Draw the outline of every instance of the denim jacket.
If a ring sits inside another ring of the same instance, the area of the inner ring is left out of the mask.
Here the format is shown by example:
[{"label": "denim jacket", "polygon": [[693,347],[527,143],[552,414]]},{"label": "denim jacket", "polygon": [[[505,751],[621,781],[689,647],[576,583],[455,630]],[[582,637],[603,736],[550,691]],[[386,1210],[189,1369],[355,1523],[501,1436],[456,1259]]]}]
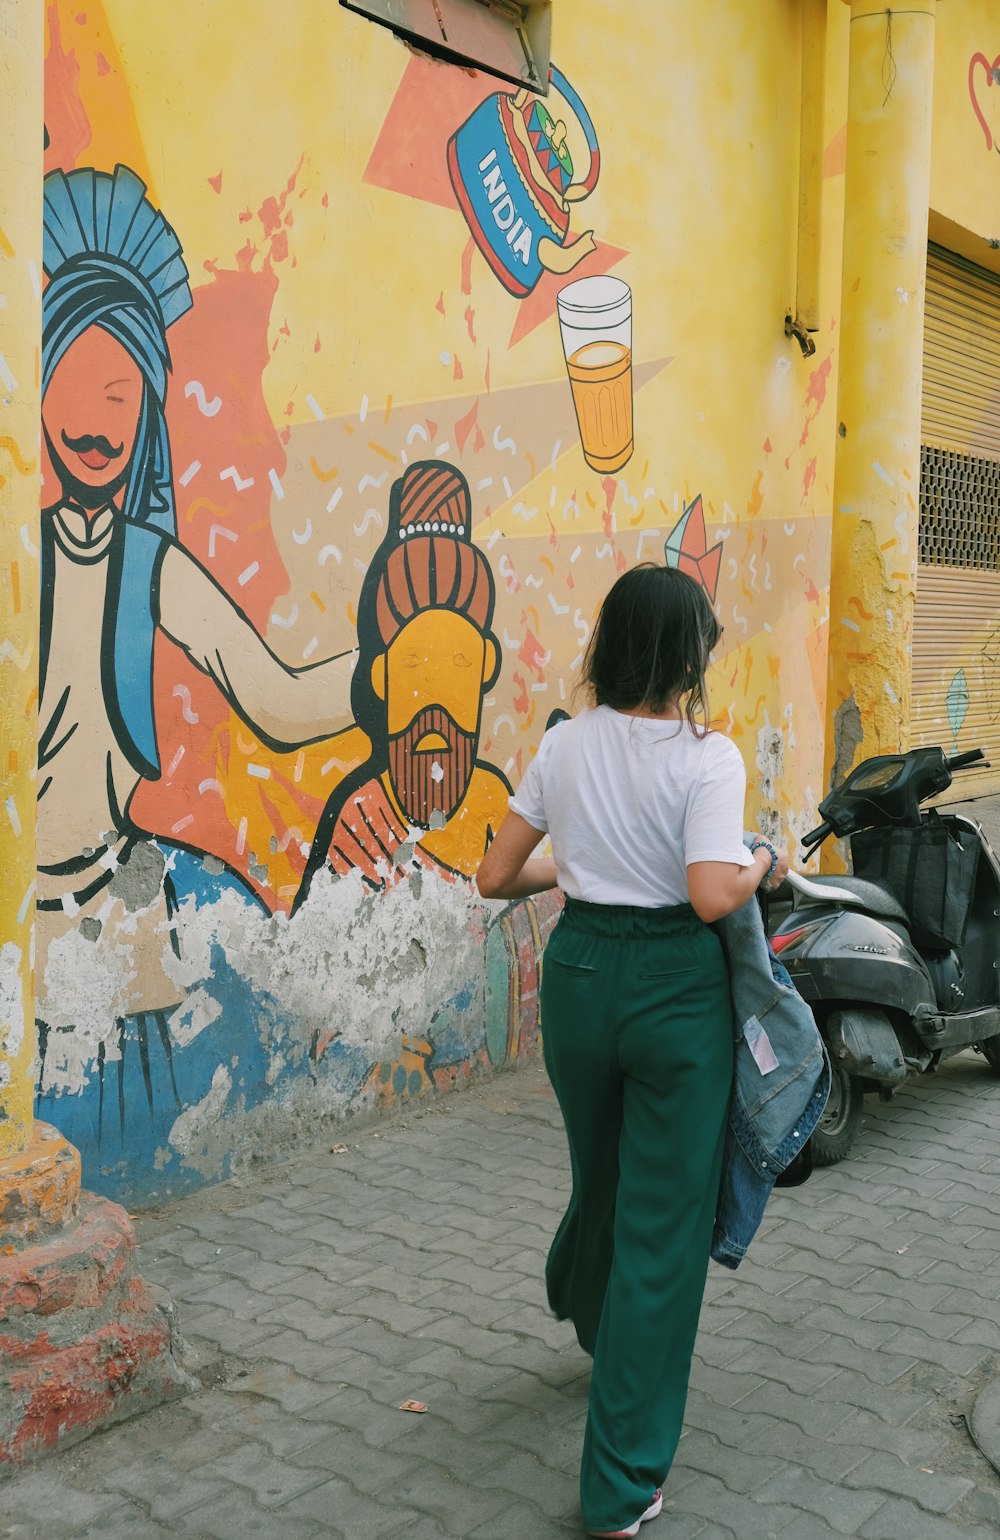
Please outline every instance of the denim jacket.
[{"label": "denim jacket", "polygon": [[757,899],[753,899],[715,924],[728,962],[735,1029],[734,1076],[729,1108],[720,1192],[711,1253],[715,1260],[730,1268],[738,1267],[760,1223],[775,1179],[788,1167],[813,1132],[825,1108],[830,1091],[831,1067],[810,1009],[792,985],[788,973],[770,948]]}]

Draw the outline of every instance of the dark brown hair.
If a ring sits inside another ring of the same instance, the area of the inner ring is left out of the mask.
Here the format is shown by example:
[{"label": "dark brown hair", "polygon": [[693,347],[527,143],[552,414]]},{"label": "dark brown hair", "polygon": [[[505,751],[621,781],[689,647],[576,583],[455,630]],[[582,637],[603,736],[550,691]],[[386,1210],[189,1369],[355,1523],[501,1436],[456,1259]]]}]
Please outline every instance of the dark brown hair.
[{"label": "dark brown hair", "polygon": [[710,653],[723,634],[707,594],[700,584],[674,568],[646,562],[624,573],[605,597],[584,657],[580,683],[596,704],[626,711],[642,708],[661,713],[673,702],[680,706],[690,726],[699,731],[699,714],[707,726],[708,704],[705,677]]}]

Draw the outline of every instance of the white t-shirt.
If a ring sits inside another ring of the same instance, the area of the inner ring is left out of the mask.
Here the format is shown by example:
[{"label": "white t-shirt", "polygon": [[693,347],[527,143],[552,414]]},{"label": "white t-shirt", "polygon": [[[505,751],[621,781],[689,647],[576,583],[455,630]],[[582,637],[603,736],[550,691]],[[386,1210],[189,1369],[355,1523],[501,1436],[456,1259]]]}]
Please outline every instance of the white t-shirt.
[{"label": "white t-shirt", "polygon": [[560,886],[570,896],[592,903],[658,907],[689,902],[686,866],[703,860],[753,865],[753,857],[742,841],[746,779],[742,758],[732,741],[714,731],[698,736],[687,723],[630,716],[601,705],[547,731],[509,806],[535,828],[550,835]]}]

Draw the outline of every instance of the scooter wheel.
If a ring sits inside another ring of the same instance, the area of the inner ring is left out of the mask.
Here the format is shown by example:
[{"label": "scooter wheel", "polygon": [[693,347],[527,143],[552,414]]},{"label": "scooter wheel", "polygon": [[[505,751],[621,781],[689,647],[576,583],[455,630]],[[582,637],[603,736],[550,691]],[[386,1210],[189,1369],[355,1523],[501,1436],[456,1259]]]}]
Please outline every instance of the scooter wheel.
[{"label": "scooter wheel", "polygon": [[978,1045],[983,1055],[995,1074],[1000,1075],[1000,1037],[994,1037],[984,1041]]},{"label": "scooter wheel", "polygon": [[811,1138],[814,1161],[818,1166],[829,1166],[842,1160],[849,1154],[859,1135],[863,1112],[863,1093],[858,1081],[834,1061],[832,1065],[831,1091],[826,1109]]}]

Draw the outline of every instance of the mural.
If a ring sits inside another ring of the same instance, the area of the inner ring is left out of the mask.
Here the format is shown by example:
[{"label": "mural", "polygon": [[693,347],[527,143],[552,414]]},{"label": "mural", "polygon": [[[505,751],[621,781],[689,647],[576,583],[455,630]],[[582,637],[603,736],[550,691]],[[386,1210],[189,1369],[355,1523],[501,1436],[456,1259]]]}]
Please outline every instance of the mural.
[{"label": "mural", "polygon": [[984,52],[978,51],[969,59],[968,88],[972,107],[984,136],[987,150],[1000,150],[1000,111],[997,107],[997,101],[990,88],[1000,84],[1000,53],[991,61]]},{"label": "mural", "polygon": [[[494,583],[488,560],[471,542],[472,508],[468,484],[460,472],[445,462],[419,462],[392,486],[387,536],[368,568],[358,605],[359,660],[351,696],[355,717],[373,745],[370,758],[338,787],[319,820],[297,903],[307,896],[312,873],[326,861],[341,875],[356,866],[371,885],[380,886],[412,861],[431,863],[441,871],[472,877],[507,809],[511,785],[497,769],[477,760],[483,698],[500,674],[500,645],[490,629],[494,611]],[[410,830],[424,831],[414,841]]]},{"label": "mural", "polygon": [[582,101],[559,70],[551,68],[551,91],[569,106],[578,123],[580,139],[590,160],[584,179],[574,181],[574,162],[566,122],[552,117],[545,102],[521,88],[514,96],[500,93],[483,101],[447,142],[448,169],[453,189],[477,246],[504,287],[514,296],[528,295],[545,272],[566,274],[595,249],[592,229],[570,241],[571,205],[588,197],[598,182],[600,155],[594,127]]},{"label": "mural", "polygon": [[[90,1186],[138,1201],[220,1177],[242,1160],[359,1109],[435,1095],[536,1050],[539,955],[559,909],[555,895],[511,906],[481,902],[471,879],[545,727],[571,710],[576,674],[602,594],[628,564],[660,555],[701,577],[727,629],[714,677],[717,718],[757,767],[754,811],[765,830],[810,827],[823,715],[830,463],[833,336],[808,369],[744,296],[732,315],[731,357],[771,385],[734,405],[706,348],[691,281],[721,239],[695,245],[657,198],[653,163],[620,108],[637,87],[611,53],[601,73],[580,49],[564,61],[601,123],[601,153],[587,106],[560,71],[546,102],[398,48],[389,35],[335,9],[301,6],[263,54],[240,27],[238,85],[219,76],[217,37],[193,0],[168,14],[116,0],[48,0],[47,10],[43,566],[37,977],[41,1048],[39,1110],[83,1149]],[[752,130],[771,158],[761,186],[771,186],[794,135],[772,105]],[[691,181],[691,229],[711,227],[726,201]],[[771,73],[780,36],[740,33]],[[570,228],[584,198],[602,235]],[[158,84],[171,69],[179,84],[169,107]],[[779,658],[801,659],[795,678],[778,680]],[[715,134],[715,120],[716,106],[690,132]]]}]

